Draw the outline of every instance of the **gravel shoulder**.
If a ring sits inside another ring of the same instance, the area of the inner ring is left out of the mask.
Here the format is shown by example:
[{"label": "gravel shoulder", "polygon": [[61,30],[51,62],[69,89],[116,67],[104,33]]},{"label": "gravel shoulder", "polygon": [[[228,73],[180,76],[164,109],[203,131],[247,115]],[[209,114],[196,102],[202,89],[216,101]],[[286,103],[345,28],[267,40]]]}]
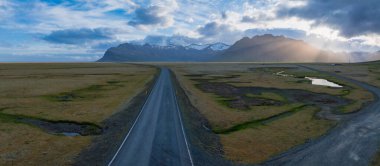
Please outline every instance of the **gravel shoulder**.
[{"label": "gravel shoulder", "polygon": [[224,153],[220,140],[219,136],[212,132],[210,124],[207,120],[191,103],[187,96],[185,91],[181,86],[174,73],[172,71],[171,73],[173,85],[175,89],[178,101],[179,106],[182,113],[184,126],[186,131],[193,159],[194,165],[224,166],[225,165],[235,165],[234,163],[223,158]]},{"label": "gravel shoulder", "polygon": [[82,151],[76,158],[74,165],[82,166],[85,165],[93,166],[102,165],[107,165],[114,155],[122,142],[125,136],[128,132],[133,124],[134,121],[138,115],[150,93],[155,83],[158,78],[160,71],[157,71],[154,77],[150,82],[146,84],[144,90],[142,91],[129,102],[122,106],[120,110],[109,118],[102,122],[103,134],[94,138],[90,146]]}]

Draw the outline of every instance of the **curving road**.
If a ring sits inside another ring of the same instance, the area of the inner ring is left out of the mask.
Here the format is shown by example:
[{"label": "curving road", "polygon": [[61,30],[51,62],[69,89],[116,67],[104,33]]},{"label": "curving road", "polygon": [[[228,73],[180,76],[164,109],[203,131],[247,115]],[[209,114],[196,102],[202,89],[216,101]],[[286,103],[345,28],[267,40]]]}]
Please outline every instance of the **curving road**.
[{"label": "curving road", "polygon": [[162,68],[160,75],[155,84],[147,100],[133,125],[113,159],[109,162],[109,166],[152,166],[156,165],[171,166],[192,166],[193,164],[190,151],[187,142],[182,122],[180,113],[168,69]]},{"label": "curving road", "polygon": [[379,99],[380,95],[380,89],[371,85],[351,79],[332,73],[317,70],[313,68],[302,66],[302,67],[319,72],[326,73],[341,79],[351,82],[368,90],[374,94],[376,98],[375,101],[363,109],[351,119],[344,122],[324,136],[316,140],[293,149],[278,156],[263,164],[264,165],[297,165],[314,166],[312,165],[321,166],[336,166],[340,165],[349,166],[354,166],[369,165],[379,146],[380,140],[380,103]]}]

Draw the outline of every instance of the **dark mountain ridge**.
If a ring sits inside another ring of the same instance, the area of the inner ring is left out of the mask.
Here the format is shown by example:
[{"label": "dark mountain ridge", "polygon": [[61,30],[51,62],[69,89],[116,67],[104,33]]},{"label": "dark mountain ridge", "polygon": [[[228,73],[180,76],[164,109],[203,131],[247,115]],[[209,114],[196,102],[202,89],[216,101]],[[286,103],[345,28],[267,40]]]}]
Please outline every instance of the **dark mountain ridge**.
[{"label": "dark mountain ridge", "polygon": [[127,43],[108,49],[103,57],[97,61],[106,62],[116,62],[120,61],[139,62],[150,61],[185,62],[202,62],[217,61],[240,62],[311,62],[330,62],[334,63],[345,62],[361,62],[371,60],[380,60],[380,52],[372,53],[361,52],[343,53],[336,53],[319,49],[312,46],[301,40],[297,40],[281,36],[274,36],[269,34],[259,36],[255,36],[251,38],[245,37],[230,46],[223,43],[218,43],[201,45],[197,44],[192,44],[185,46],[171,44],[162,46],[149,44],[137,44]]},{"label": "dark mountain ridge", "polygon": [[102,62],[123,61],[137,62],[146,61],[166,61],[170,62],[183,61],[193,61],[197,62],[204,61],[212,61],[216,59],[218,54],[220,54],[221,50],[213,50],[211,45],[206,47],[202,49],[198,49],[176,45],[161,46],[146,44],[142,45],[138,45],[127,43],[119,45],[118,47],[113,47],[107,50],[102,58],[98,60]]},{"label": "dark mountain ridge", "polygon": [[220,57],[220,61],[237,61],[264,62],[346,62],[348,58],[342,55],[321,50],[311,46],[303,41],[287,38],[283,36],[274,36],[270,34],[265,35],[257,36],[251,38],[245,37],[238,41],[233,45],[222,53]]}]

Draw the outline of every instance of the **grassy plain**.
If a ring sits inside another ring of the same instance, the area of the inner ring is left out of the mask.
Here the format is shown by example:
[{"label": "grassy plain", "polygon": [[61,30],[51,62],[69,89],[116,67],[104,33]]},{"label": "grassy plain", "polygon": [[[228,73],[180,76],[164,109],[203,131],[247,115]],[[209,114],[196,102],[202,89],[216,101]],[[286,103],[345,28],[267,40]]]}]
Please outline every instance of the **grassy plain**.
[{"label": "grassy plain", "polygon": [[313,67],[323,71],[335,72],[337,74],[357,80],[365,82],[375,86],[380,87],[380,61],[375,61],[377,62],[358,63],[354,64],[339,64],[335,65],[327,64],[312,64]]},{"label": "grassy plain", "polygon": [[[328,111],[332,114],[345,116],[345,113],[357,111],[364,104],[374,99],[372,94],[351,83],[323,74],[290,64],[216,63],[177,63],[179,64],[167,64],[175,73],[180,83],[192,102],[208,120],[211,124],[213,131],[220,136],[226,158],[241,163],[259,163],[290,148],[322,135],[332,127],[339,122],[328,118],[317,115],[322,111]],[[306,76],[324,78],[345,86],[341,88],[334,88],[312,85],[310,81],[303,78]],[[313,103],[301,99],[313,96]],[[281,76],[275,74],[282,71],[289,76]],[[348,102],[339,106],[338,101]],[[259,89],[262,91],[255,94],[255,89]],[[307,95],[297,96],[299,92]],[[260,104],[254,103],[261,100]],[[325,100],[326,97],[333,100]]]},{"label": "grassy plain", "polygon": [[51,134],[40,128],[24,123],[17,121],[13,121],[6,117],[24,116],[55,121],[71,121],[80,123],[84,122],[96,125],[101,125],[101,122],[109,117],[120,109],[122,105],[129,101],[144,88],[145,84],[151,80],[157,71],[155,68],[140,65],[107,63],[28,63],[5,64],[0,64],[0,138],[0,165],[69,165],[73,162],[73,158],[84,148],[88,146],[94,136],[79,136],[71,137],[58,134]]}]

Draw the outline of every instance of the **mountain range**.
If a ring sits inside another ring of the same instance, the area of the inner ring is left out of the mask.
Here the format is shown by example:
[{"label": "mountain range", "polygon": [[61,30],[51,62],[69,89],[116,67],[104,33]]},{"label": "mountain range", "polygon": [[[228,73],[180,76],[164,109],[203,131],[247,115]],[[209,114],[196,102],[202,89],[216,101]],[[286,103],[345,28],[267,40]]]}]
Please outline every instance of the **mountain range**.
[{"label": "mountain range", "polygon": [[[178,40],[168,42],[143,43],[134,42],[122,44],[116,47],[109,48],[101,59],[97,60],[102,62],[127,61],[131,62],[156,61],[165,61],[172,62],[177,61],[187,62],[192,61],[196,62],[217,61],[242,62],[359,62],[380,59],[380,51],[375,53],[360,52],[346,53],[336,53],[319,49],[312,46],[301,40],[297,40],[281,36],[274,36],[269,34],[259,36],[255,36],[251,38],[245,37],[235,43],[231,46],[223,43],[205,44],[190,44],[186,46],[183,46],[183,40]],[[178,45],[175,41],[181,41]]]},{"label": "mountain range", "polygon": [[133,62],[150,61],[167,61],[171,62],[182,61],[193,61],[197,62],[204,61],[211,61],[215,60],[220,53],[229,46],[223,43],[219,43],[204,45],[192,44],[188,46],[174,45],[161,46],[157,45],[145,44],[142,45],[129,43],[125,43],[120,45],[116,47],[113,47],[107,50],[102,58],[97,61],[108,61],[129,61]]}]

